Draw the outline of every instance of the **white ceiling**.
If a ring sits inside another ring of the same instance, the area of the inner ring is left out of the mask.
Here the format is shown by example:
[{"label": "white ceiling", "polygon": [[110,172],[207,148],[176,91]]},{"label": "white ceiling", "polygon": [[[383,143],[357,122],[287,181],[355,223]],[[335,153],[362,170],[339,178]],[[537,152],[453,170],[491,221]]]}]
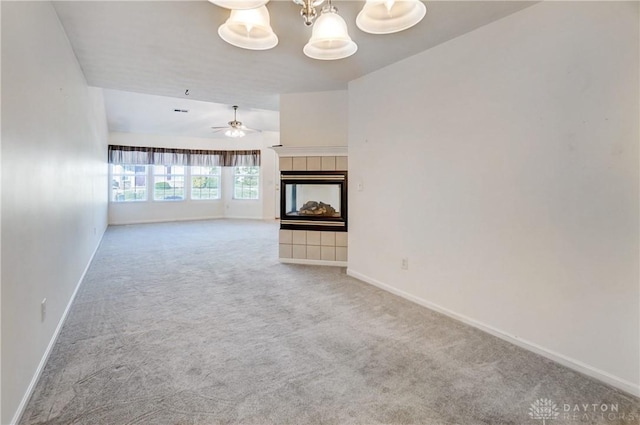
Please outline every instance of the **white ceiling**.
[{"label": "white ceiling", "polygon": [[[268,5],[272,26],[279,38],[278,47],[267,51],[248,51],[228,45],[217,36],[217,29],[228,17],[229,12],[206,1],[55,1],[54,6],[66,31],[89,85],[113,90],[105,92],[111,131],[132,131],[164,124],[174,132],[190,130],[195,135],[212,126],[223,125],[232,118],[231,105],[240,105],[239,120],[251,127],[269,131],[278,122],[267,112],[279,110],[279,94],[346,89],[349,81],[437,45],[529,6],[536,2],[512,1],[426,1],[428,11],[424,20],[415,27],[397,34],[385,35],[372,35],[364,33],[355,27],[355,17],[365,1],[333,1],[349,25],[350,35],[360,48],[354,56],[338,61],[318,61],[306,57],[301,50],[311,34],[311,28],[305,27],[299,15],[299,7],[289,0],[271,0]],[[179,98],[191,111],[188,119],[168,118],[166,107],[179,108]],[[198,126],[198,130],[188,127],[188,123]],[[219,104],[207,106],[200,101]]]},{"label": "white ceiling", "polygon": [[[190,99],[151,95],[108,89],[104,89],[104,97],[108,124],[110,131],[136,133],[178,135],[193,137],[210,138],[225,138],[224,134],[220,132],[214,133],[211,127],[216,126],[226,126],[234,117],[232,106],[227,105]],[[275,111],[243,108],[239,108],[237,112],[237,119],[250,128],[265,131],[279,131],[279,113]],[[174,112],[175,109],[185,110],[189,112]]]}]

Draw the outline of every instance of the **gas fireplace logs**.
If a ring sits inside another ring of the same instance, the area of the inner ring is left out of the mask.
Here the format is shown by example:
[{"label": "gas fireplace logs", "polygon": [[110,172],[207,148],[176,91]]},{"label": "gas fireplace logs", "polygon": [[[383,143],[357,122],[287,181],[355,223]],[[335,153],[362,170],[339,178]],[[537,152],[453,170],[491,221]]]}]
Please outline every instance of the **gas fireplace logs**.
[{"label": "gas fireplace logs", "polygon": [[328,216],[336,216],[336,210],[330,204],[326,204],[322,202],[312,201],[307,201],[299,210],[299,214],[302,215]]}]

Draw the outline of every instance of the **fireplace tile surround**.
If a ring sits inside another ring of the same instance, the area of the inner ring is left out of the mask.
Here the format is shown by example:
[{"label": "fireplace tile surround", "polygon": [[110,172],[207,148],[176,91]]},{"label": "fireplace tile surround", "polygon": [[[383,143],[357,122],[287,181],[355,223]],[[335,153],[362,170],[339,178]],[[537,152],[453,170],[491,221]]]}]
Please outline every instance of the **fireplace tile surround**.
[{"label": "fireplace tile surround", "polygon": [[[348,258],[348,233],[337,231],[309,230],[300,230],[280,229],[279,234],[279,261],[287,263],[292,263],[337,266],[346,267]],[[348,159],[345,148],[344,154],[337,154],[333,155],[322,152],[305,155],[301,154],[294,149],[290,148],[283,152],[276,148],[275,149],[279,156],[279,171],[348,171]]]},{"label": "fireplace tile surround", "polygon": [[284,230],[280,230],[279,241],[280,259],[312,260],[317,261],[330,261],[347,262],[347,232],[341,232],[310,231],[298,230]]},{"label": "fireplace tile surround", "polygon": [[280,171],[347,171],[348,161],[346,156],[302,156],[300,157],[280,157],[279,159]]}]

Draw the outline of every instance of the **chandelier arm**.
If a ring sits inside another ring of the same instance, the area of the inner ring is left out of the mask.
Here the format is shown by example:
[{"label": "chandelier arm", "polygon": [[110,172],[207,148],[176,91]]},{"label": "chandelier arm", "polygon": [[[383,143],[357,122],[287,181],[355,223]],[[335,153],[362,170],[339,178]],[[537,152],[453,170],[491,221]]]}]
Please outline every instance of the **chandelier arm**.
[{"label": "chandelier arm", "polygon": [[294,3],[302,7],[300,13],[306,26],[311,26],[314,22],[317,15],[316,8],[318,6],[325,2],[325,0],[293,0]]},{"label": "chandelier arm", "polygon": [[308,3],[312,5],[310,6],[316,7],[320,5],[326,1],[327,0],[292,0],[294,3],[300,6],[304,6]]},{"label": "chandelier arm", "polygon": [[327,0],[327,2],[324,6],[322,10],[323,13],[328,12],[330,12],[337,13],[338,9],[332,5],[332,0]]}]

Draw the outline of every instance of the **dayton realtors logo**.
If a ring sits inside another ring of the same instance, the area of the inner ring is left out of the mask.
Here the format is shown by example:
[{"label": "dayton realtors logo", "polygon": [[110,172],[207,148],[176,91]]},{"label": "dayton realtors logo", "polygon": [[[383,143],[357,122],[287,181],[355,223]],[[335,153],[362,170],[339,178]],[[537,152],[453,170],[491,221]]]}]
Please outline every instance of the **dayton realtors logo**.
[{"label": "dayton realtors logo", "polygon": [[558,408],[556,404],[550,400],[545,398],[536,400],[529,409],[529,416],[534,419],[538,420],[542,420],[542,424],[546,425],[546,421],[556,419],[560,413]]},{"label": "dayton realtors logo", "polygon": [[565,421],[573,421],[582,422],[598,420],[602,421],[635,422],[640,418],[632,413],[620,412],[618,403],[563,403],[559,406],[552,400],[545,398],[541,398],[532,403],[529,408],[529,416],[534,420],[541,420],[543,425],[547,425],[547,421],[558,419]]}]

